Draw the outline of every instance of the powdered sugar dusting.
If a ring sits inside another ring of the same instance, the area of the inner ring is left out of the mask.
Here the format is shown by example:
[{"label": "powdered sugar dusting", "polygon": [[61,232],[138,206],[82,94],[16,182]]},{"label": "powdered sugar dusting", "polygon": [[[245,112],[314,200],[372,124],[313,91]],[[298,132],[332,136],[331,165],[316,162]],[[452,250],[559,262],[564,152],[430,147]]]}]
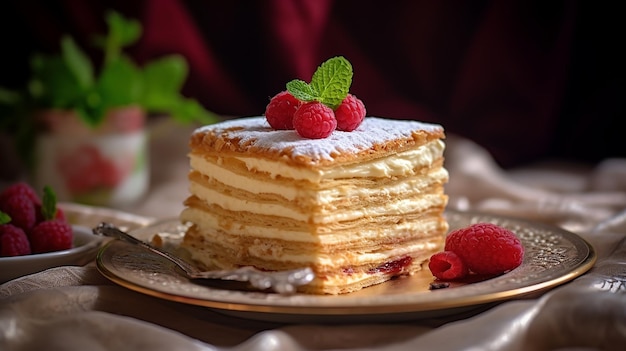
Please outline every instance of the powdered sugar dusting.
[{"label": "powdered sugar dusting", "polygon": [[293,156],[305,156],[314,160],[333,159],[333,155],[344,152],[356,152],[360,150],[368,149],[377,144],[400,138],[411,138],[413,132],[419,130],[430,132],[444,129],[440,125],[408,120],[397,120],[374,117],[366,117],[361,125],[355,130],[351,132],[335,131],[328,138],[320,139],[308,139],[300,137],[294,130],[273,130],[263,116],[254,117],[240,118],[198,128],[195,133],[211,130],[218,135],[226,133],[229,140],[237,139],[241,145],[275,151],[290,149]]}]

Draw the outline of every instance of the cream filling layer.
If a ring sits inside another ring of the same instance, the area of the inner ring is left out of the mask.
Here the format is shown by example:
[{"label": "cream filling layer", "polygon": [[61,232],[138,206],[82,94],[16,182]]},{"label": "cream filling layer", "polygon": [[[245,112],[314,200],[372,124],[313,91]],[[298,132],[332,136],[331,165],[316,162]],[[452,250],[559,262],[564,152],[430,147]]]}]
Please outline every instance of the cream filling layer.
[{"label": "cream filling layer", "polygon": [[[369,194],[380,193],[380,189],[362,188],[355,189],[354,187],[339,186],[316,191],[263,180],[251,177],[247,177],[231,171],[213,163],[211,163],[200,157],[192,156],[191,161],[192,168],[222,184],[254,194],[276,194],[290,201],[300,198],[314,198],[318,204],[326,204],[337,198],[337,196],[371,196]],[[384,191],[388,194],[398,194],[413,190],[416,188],[422,188],[430,184],[437,182],[441,184],[447,182],[449,175],[445,168],[440,168],[423,177],[416,177],[407,182],[400,182],[388,187]]]},{"label": "cream filling layer", "polygon": [[[425,194],[419,199],[410,198],[387,202],[374,206],[342,211],[333,209],[329,210],[323,210],[313,213],[302,213],[295,207],[280,203],[267,203],[234,197],[203,186],[194,182],[190,182],[190,191],[208,204],[214,204],[226,210],[236,212],[248,212],[253,214],[283,217],[298,221],[322,224],[348,221],[363,217],[374,217],[382,215],[398,215],[422,211],[431,207],[445,206],[446,198],[439,194]],[[357,190],[354,195],[358,196],[359,190]]]},{"label": "cream filling layer", "polygon": [[[304,243],[312,243],[326,245],[335,245],[346,241],[346,234],[336,234],[330,233],[318,234],[302,231],[288,230],[272,227],[249,225],[238,222],[229,222],[229,234],[235,237],[252,237],[290,241]],[[408,221],[396,224],[390,227],[380,228],[374,226],[370,227],[362,228],[357,232],[352,232],[349,239],[353,240],[356,238],[359,240],[369,241],[389,236],[389,232],[413,232],[417,233],[438,231],[442,230],[441,224],[437,218],[430,220],[422,220],[418,222],[412,222]],[[194,223],[203,231],[207,238],[216,237],[211,240],[218,240],[222,243],[228,236],[218,234],[219,230],[224,230],[220,225],[220,217],[209,212],[194,208],[186,208],[181,215],[182,220]],[[232,242],[234,248],[238,243]]]}]

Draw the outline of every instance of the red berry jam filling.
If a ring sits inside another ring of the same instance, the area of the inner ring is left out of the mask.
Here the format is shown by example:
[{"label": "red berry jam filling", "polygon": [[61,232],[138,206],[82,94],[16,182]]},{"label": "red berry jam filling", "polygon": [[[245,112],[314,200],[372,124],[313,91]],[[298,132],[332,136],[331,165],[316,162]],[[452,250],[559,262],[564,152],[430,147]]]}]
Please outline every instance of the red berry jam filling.
[{"label": "red berry jam filling", "polygon": [[405,256],[397,260],[387,262],[375,268],[369,270],[367,273],[370,274],[382,273],[391,275],[400,273],[406,269],[406,268],[412,264],[413,258],[409,256]]},{"label": "red berry jam filling", "polygon": [[349,275],[351,275],[355,273],[354,268],[352,267],[344,267],[342,270],[344,274]]}]

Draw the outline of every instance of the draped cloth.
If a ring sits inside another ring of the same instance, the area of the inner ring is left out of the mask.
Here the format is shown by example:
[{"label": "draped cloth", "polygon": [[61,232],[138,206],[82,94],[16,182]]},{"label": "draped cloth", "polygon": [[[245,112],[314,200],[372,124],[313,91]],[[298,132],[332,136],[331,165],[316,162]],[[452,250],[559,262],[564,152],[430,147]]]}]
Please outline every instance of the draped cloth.
[{"label": "draped cloth", "polygon": [[[558,163],[544,164],[508,171],[499,168],[487,151],[469,140],[452,135],[447,140],[446,163],[451,179],[447,187],[451,208],[514,216],[556,225],[576,233],[592,244],[598,254],[597,263],[590,271],[570,282],[538,295],[502,302],[497,305],[443,317],[383,323],[364,320],[359,323],[334,325],[310,324],[285,324],[227,316],[209,309],[147,296],[116,285],[101,276],[92,262],[84,266],[58,267],[0,284],[0,349],[10,351],[33,350],[238,350],[568,350],[622,350],[626,337],[626,159],[608,159],[594,167]],[[132,208],[137,214],[158,218],[177,215],[185,195],[187,162],[174,145],[184,149],[187,132],[171,132],[173,127],[166,123],[152,130],[153,151],[159,155],[160,163],[152,166],[162,170],[154,181],[150,195],[140,204]]]}]

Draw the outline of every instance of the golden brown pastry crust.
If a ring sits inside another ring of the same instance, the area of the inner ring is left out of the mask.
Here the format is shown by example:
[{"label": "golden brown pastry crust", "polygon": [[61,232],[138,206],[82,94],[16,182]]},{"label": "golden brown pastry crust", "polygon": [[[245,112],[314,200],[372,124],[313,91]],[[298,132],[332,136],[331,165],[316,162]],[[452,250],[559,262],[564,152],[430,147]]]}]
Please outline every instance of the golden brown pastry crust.
[{"label": "golden brown pastry crust", "polygon": [[[224,156],[246,155],[283,162],[295,167],[304,167],[312,169],[329,167],[357,162],[366,162],[370,160],[383,157],[417,147],[431,141],[445,138],[444,129],[438,125],[418,123],[414,125],[412,130],[401,137],[383,140],[362,146],[357,145],[345,151],[339,150],[330,154],[331,158],[316,158],[310,155],[294,152],[294,147],[274,148],[268,147],[263,144],[259,145],[254,137],[248,138],[244,135],[250,130],[245,127],[247,119],[240,119],[241,125],[235,125],[224,128],[217,127],[213,128],[200,128],[192,134],[189,144],[191,150],[202,155],[211,156],[219,155]],[[255,124],[256,132],[277,133],[283,133],[286,131],[275,131],[268,126],[263,127]],[[319,139],[311,142],[332,143],[332,139]],[[406,121],[392,121],[406,124],[407,129],[411,129],[411,124]],[[358,130],[351,132],[335,132],[340,133],[367,133]],[[373,117],[368,117],[363,123],[367,123],[368,119],[379,120]],[[375,134],[370,138],[375,139]],[[367,128],[366,124],[361,128]]]}]

